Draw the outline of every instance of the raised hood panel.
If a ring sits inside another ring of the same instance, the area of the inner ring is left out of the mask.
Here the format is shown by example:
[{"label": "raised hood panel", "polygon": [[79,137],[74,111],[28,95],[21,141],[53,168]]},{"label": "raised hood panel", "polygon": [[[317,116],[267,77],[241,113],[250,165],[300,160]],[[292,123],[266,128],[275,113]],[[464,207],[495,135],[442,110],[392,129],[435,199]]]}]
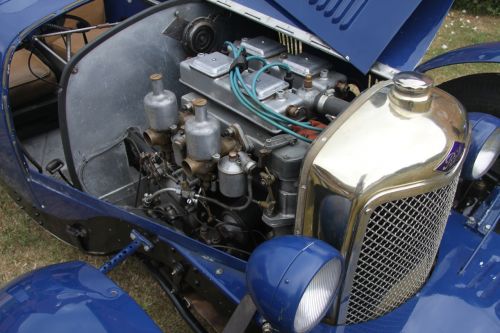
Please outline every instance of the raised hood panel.
[{"label": "raised hood panel", "polygon": [[[298,28],[318,37],[322,41],[364,73],[366,73],[378,62],[396,70],[410,70],[415,67],[428,48],[451,5],[454,0],[295,0],[208,0],[269,26],[273,26],[277,30],[294,35],[292,27]],[[272,23],[264,18],[255,16],[255,11],[276,21]]]},{"label": "raised hood panel", "polygon": [[423,0],[307,0],[294,1],[281,0],[272,0],[294,17],[321,39],[355,65],[361,72],[367,72],[383,52],[386,47],[418,6]]}]

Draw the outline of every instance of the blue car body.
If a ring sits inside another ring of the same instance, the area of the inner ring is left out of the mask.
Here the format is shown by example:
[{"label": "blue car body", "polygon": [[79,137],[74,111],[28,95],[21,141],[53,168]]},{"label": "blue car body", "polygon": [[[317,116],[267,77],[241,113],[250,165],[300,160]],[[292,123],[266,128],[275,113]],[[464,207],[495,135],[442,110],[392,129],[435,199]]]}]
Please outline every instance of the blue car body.
[{"label": "blue car body", "polygon": [[[237,305],[247,292],[245,278],[246,262],[242,260],[192,239],[166,226],[157,224],[144,217],[126,211],[59,182],[30,168],[19,148],[9,108],[8,89],[9,64],[18,43],[36,27],[58,15],[86,2],[70,0],[0,0],[0,70],[2,74],[0,120],[0,179],[15,200],[50,231],[57,234],[57,229],[77,221],[87,221],[97,227],[99,219],[106,219],[155,236],[160,244],[180,255],[224,296]],[[484,235],[466,226],[466,218],[459,213],[451,213],[433,274],[421,291],[397,309],[377,319],[361,324],[336,327],[321,323],[313,332],[420,332],[424,331],[455,332],[492,332],[500,330],[500,236],[496,231]],[[134,331],[133,326],[128,326],[127,319],[132,319],[143,331],[152,332],[159,331],[148,319],[144,312],[119,288],[97,271],[82,263],[69,263],[43,269],[30,273],[6,286],[0,292],[0,331],[5,332],[39,332],[40,327],[32,322],[38,313],[55,314],[50,321],[74,321],[75,317],[58,315],[66,308],[77,307],[75,314],[89,325],[96,325],[96,332]],[[441,1],[436,7],[433,0],[408,1],[407,17],[399,21],[380,38],[372,35],[378,51],[350,58],[353,65],[365,73],[374,65],[399,70],[414,69],[430,43],[451,5],[451,1]],[[500,62],[500,44],[492,43],[465,49],[441,56],[419,67],[421,71],[456,63],[469,62]],[[243,4],[312,31],[321,37],[329,34],[325,28],[299,16],[292,6],[283,11],[284,1],[239,1]],[[147,7],[143,3],[114,0],[106,4],[110,17],[128,17]],[[486,212],[477,219],[489,219],[493,229],[500,216],[500,194],[497,189],[486,203]],[[362,35],[344,35],[340,32],[336,37],[345,39],[336,51],[345,56],[350,54],[349,41]],[[372,10],[387,10],[391,1],[382,1],[379,9],[375,4]],[[377,21],[380,13],[366,15]],[[357,22],[366,26],[372,22]],[[113,291],[113,297],[104,294]],[[68,326],[60,326],[64,332]],[[117,248],[125,244],[117,243]]]},{"label": "blue car body", "polygon": [[69,262],[42,268],[18,278],[4,287],[0,293],[2,308],[0,315],[0,331],[5,332],[103,332],[138,332],[159,333],[161,331],[141,308],[118,286],[95,268],[82,262]]}]

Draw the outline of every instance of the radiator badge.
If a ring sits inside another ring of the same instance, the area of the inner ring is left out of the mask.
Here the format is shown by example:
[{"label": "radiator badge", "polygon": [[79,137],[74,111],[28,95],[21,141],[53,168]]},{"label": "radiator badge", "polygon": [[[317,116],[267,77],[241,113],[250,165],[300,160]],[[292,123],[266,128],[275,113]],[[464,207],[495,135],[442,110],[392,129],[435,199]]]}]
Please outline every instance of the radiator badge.
[{"label": "radiator badge", "polygon": [[443,172],[447,172],[453,168],[459,161],[465,149],[465,145],[464,143],[455,141],[452,146],[447,155],[438,166],[435,170]]}]

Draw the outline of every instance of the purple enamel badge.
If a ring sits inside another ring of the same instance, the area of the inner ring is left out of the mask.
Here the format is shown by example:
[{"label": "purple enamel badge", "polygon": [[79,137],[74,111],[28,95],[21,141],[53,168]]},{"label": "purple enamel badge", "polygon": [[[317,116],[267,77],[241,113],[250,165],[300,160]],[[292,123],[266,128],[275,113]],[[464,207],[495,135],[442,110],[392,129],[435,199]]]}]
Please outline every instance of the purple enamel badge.
[{"label": "purple enamel badge", "polygon": [[435,170],[445,172],[447,172],[453,168],[459,161],[465,149],[465,145],[464,143],[455,141],[449,151],[447,155],[438,166]]}]

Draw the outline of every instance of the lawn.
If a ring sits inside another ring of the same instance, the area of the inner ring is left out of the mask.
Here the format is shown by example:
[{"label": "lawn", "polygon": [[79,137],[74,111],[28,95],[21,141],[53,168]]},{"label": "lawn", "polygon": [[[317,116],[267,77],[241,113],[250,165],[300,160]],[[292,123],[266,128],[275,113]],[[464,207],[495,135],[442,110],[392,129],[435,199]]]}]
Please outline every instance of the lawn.
[{"label": "lawn", "polygon": [[[74,260],[83,260],[95,266],[101,265],[107,258],[88,256],[57,240],[46,232],[25,214],[7,195],[0,187],[0,285],[25,272],[50,264]],[[130,258],[110,274],[112,279],[128,292],[147,311],[163,330],[171,332],[188,332],[189,330],[161,290],[155,282],[142,267],[140,262],[134,258]],[[448,16],[443,26],[428,52],[426,58],[432,57],[443,52],[463,46],[481,42],[500,40],[500,17],[476,16],[469,15],[461,11],[452,11]],[[438,83],[454,77],[473,72],[495,71],[500,73],[500,65],[459,65],[431,72]]]}]

